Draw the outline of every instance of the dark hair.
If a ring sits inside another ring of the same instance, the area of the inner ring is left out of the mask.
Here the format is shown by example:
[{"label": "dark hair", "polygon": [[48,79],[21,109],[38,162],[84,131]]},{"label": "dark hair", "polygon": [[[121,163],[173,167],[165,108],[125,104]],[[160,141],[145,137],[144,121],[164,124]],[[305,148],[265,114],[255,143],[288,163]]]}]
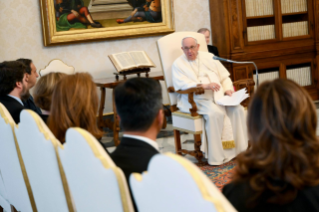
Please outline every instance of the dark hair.
[{"label": "dark hair", "polygon": [[201,28],[196,32],[201,33],[205,33],[206,31],[210,32],[211,31],[207,28]]},{"label": "dark hair", "polygon": [[145,131],[150,128],[159,111],[162,107],[162,96],[160,84],[156,80],[149,78],[132,78],[121,84],[115,88],[115,102],[117,111],[121,119],[121,125],[124,131],[138,131],[140,132]]},{"label": "dark hair", "polygon": [[7,61],[0,63],[0,95],[6,95],[10,93],[16,86],[17,81],[18,82],[22,82],[25,72],[25,66],[23,63],[15,61]]},{"label": "dark hair", "polygon": [[250,200],[256,204],[261,201],[265,201],[270,203],[285,204],[294,200],[299,190],[309,186],[314,186],[319,184],[319,143],[316,134],[317,119],[315,107],[312,100],[307,91],[291,80],[279,79],[270,82],[270,81],[263,83],[259,86],[250,103],[248,111],[248,132],[250,144],[250,148],[236,157],[238,163],[234,177],[234,181],[248,181],[255,194]]},{"label": "dark hair", "polygon": [[18,59],[17,61],[21,62],[26,66],[25,71],[26,73],[30,75],[31,73],[31,67],[30,66],[32,62],[32,60],[23,58]]},{"label": "dark hair", "polygon": [[91,75],[87,73],[75,73],[77,74],[64,76],[56,85],[52,95],[52,100],[50,110],[50,114],[48,120],[48,125],[51,131],[56,137],[60,142],[65,143],[65,134],[68,128],[73,127],[79,127],[85,129],[98,139],[102,137],[103,133],[97,126],[96,116],[98,109],[98,98],[97,93],[96,86],[92,79]]}]

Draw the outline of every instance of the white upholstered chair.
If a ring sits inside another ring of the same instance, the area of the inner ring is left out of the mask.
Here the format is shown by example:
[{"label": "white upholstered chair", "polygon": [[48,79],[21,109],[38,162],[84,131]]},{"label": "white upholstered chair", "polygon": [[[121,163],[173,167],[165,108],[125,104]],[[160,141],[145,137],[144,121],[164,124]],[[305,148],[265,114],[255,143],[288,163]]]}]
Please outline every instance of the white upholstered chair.
[{"label": "white upholstered chair", "polygon": [[79,128],[71,128],[67,130],[66,137],[66,142],[63,149],[59,149],[59,152],[72,195],[77,212],[84,212],[88,211],[101,212],[130,212],[134,211],[130,195],[125,177],[121,169],[116,166],[110,157],[95,138],[91,134],[84,130]]},{"label": "white upholstered chair", "polygon": [[[183,54],[181,47],[181,41],[184,37],[189,36],[195,37],[200,45],[199,51],[208,51],[207,46],[204,35],[200,33],[192,32],[178,32],[165,36],[158,40],[157,43],[161,60],[162,67],[164,74],[166,84],[168,91],[172,114],[172,122],[174,130],[175,146],[177,155],[182,153],[189,154],[195,156],[200,163],[204,154],[200,151],[201,141],[201,135],[203,132],[204,126],[204,122],[202,116],[197,114],[196,110],[196,105],[193,99],[193,95],[204,93],[203,89],[197,88],[193,88],[183,91],[177,91],[176,93],[173,87],[172,76],[172,64],[177,58]],[[183,94],[189,94],[189,98],[193,107],[190,114],[180,112],[176,106],[177,104],[177,97],[178,93]],[[191,151],[181,149],[180,130],[188,133],[194,134],[194,138],[195,142],[194,144],[195,150]]]},{"label": "white upholstered chair", "polygon": [[[2,212],[4,208],[5,211],[10,211],[11,207],[10,203],[8,202],[8,198],[6,190],[2,176],[1,171],[0,169],[0,205],[1,209],[0,207],[0,212]],[[0,141],[1,143],[1,138]]]},{"label": "white upholstered chair", "polygon": [[175,211],[191,212],[198,211],[221,212],[231,212],[236,211],[233,207],[217,188],[199,168],[191,162],[178,155],[171,153],[164,154],[159,154],[154,156],[149,163],[147,171],[142,174],[134,173],[130,176],[130,183],[134,199],[140,212],[160,212],[164,211],[168,212]]},{"label": "white upholstered chair", "polygon": [[60,159],[58,153],[58,148],[63,148],[62,144],[57,140],[39,116],[34,112],[30,110],[23,110],[20,115],[20,121],[19,126],[16,130],[16,135],[29,179],[38,211],[55,212],[75,211],[72,202],[71,195],[69,191],[68,185]]},{"label": "white upholstered chair", "polygon": [[53,72],[57,72],[64,73],[70,75],[75,73],[75,71],[74,67],[70,66],[69,66],[62,61],[58,59],[52,59],[47,66],[39,71],[40,76],[43,76],[49,73]]},{"label": "white upholstered chair", "polygon": [[[2,179],[3,184],[0,183],[0,192],[2,197],[5,197],[0,200],[0,205],[2,205],[3,201],[7,200],[9,204],[13,205],[18,211],[36,211],[36,208],[33,196],[31,187],[29,185],[29,181],[28,176],[25,170],[24,164],[19,147],[15,135],[16,125],[10,114],[5,107],[0,102],[0,169],[1,173],[0,180]],[[7,212],[12,211],[4,207],[3,207]],[[5,189],[4,191],[3,185]]]}]

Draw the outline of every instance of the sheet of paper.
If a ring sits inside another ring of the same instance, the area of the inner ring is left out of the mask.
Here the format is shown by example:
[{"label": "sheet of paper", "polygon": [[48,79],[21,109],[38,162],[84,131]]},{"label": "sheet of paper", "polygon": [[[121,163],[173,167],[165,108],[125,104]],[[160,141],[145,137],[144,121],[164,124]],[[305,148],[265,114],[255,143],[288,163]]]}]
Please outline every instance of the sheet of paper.
[{"label": "sheet of paper", "polygon": [[226,106],[234,106],[238,105],[244,100],[250,96],[246,93],[246,88],[244,88],[242,89],[237,91],[232,94],[232,96],[230,96],[226,95],[221,98],[217,100],[216,99],[216,103],[219,105]]}]

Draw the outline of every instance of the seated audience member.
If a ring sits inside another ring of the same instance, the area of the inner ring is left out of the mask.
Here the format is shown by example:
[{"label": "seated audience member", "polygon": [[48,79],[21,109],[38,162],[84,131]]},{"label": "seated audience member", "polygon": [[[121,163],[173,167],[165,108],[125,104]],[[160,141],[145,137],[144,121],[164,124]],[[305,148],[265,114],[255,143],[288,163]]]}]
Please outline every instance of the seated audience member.
[{"label": "seated audience member", "polygon": [[219,57],[219,55],[218,48],[214,46],[210,45],[209,46],[210,38],[210,30],[206,28],[202,28],[200,29],[196,32],[203,34],[204,34],[206,41],[208,49],[209,52]]},{"label": "seated audience member", "polygon": [[32,96],[29,91],[31,88],[35,86],[37,79],[38,75],[39,76],[36,70],[36,68],[31,59],[25,59],[22,58],[17,60],[17,61],[22,62],[26,67],[26,81],[28,86],[27,87],[27,92],[23,97],[22,95],[22,100],[25,108],[28,109],[32,110],[38,114],[41,115],[42,113],[40,109],[35,105],[34,100]]},{"label": "seated audience member", "polygon": [[271,82],[269,81],[264,83],[259,86],[250,103],[248,114],[248,124],[249,138],[251,146],[248,150],[237,156],[237,167],[234,177],[233,182],[227,185],[223,189],[223,193],[238,211],[279,212],[288,211],[292,212],[309,211],[319,211],[319,143],[316,133],[317,120],[316,109],[311,98],[305,89],[302,88],[293,81],[280,79]]},{"label": "seated audience member", "polygon": [[26,76],[25,71],[26,67],[23,63],[15,61],[6,61],[0,64],[0,101],[7,109],[16,123],[17,125],[20,121],[20,112],[24,109],[24,105],[21,99],[22,96],[26,94],[27,90]]},{"label": "seated audience member", "polygon": [[[150,160],[154,155],[159,153],[156,138],[162,126],[164,116],[163,116],[161,88],[159,83],[153,79],[147,78],[133,78],[120,85],[115,88],[115,102],[117,111],[124,134],[119,145],[111,155],[111,157],[117,166],[122,169],[129,183],[129,175],[133,172],[141,173],[147,170],[147,167]],[[135,209],[136,207],[134,201],[133,201]]]},{"label": "seated audience member", "polygon": [[96,117],[98,109],[98,99],[96,87],[94,83],[90,74],[86,73],[77,73],[74,75],[68,75],[62,78],[58,83],[53,91],[50,109],[50,114],[48,120],[48,126],[57,139],[62,143],[66,142],[65,141],[65,134],[68,128],[73,127],[79,127],[86,130],[90,133],[97,138],[101,138],[103,133],[104,132],[100,131],[97,125]]},{"label": "seated audience member", "polygon": [[59,81],[64,77],[67,75],[63,73],[50,73],[46,75],[41,77],[38,81],[34,88],[34,93],[33,91],[35,105],[36,104],[40,109],[41,107],[42,114],[40,114],[41,117],[46,124],[48,117],[50,113],[51,102],[52,96],[54,89]]}]

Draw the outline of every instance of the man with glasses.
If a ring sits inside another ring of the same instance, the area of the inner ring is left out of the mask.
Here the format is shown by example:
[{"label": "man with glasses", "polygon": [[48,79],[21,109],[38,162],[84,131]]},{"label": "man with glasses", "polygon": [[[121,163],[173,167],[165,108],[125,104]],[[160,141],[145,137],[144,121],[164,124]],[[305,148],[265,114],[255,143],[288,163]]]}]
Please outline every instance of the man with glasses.
[{"label": "man with glasses", "polygon": [[[199,86],[205,89],[205,93],[201,95],[195,95],[194,99],[197,105],[198,113],[202,115],[205,121],[205,132],[202,137],[202,149],[210,165],[219,165],[229,161],[235,157],[239,153],[247,148],[248,142],[244,110],[242,106],[228,106],[226,107],[215,104],[214,102],[225,95],[231,96],[233,92],[233,85],[229,73],[219,61],[212,59],[213,54],[199,51],[199,45],[194,37],[188,36],[182,39],[182,48],[184,54],[175,60],[172,67],[173,83],[175,90],[185,90],[189,88]],[[177,107],[183,112],[189,113],[190,105],[187,94],[182,94],[178,96],[178,102]]]}]

